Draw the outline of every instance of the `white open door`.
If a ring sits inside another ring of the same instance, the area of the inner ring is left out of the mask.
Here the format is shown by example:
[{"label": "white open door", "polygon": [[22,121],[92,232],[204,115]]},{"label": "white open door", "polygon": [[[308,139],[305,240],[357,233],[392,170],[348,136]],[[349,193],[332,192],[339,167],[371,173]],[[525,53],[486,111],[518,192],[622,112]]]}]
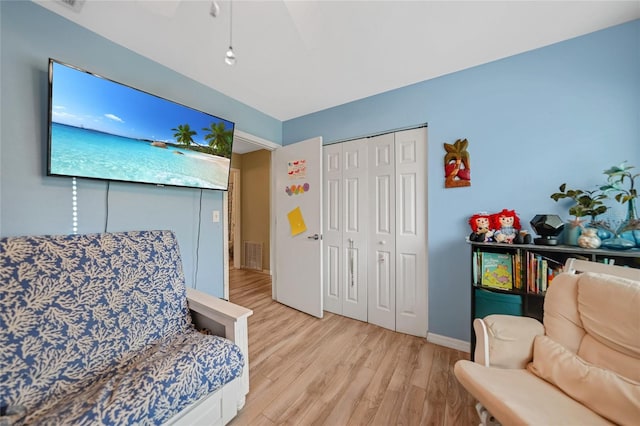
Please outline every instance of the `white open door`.
[{"label": "white open door", "polygon": [[318,137],[276,149],[273,153],[272,169],[274,186],[273,191],[275,222],[275,269],[273,279],[274,299],[286,305],[319,318],[323,317],[322,269],[322,138]]}]

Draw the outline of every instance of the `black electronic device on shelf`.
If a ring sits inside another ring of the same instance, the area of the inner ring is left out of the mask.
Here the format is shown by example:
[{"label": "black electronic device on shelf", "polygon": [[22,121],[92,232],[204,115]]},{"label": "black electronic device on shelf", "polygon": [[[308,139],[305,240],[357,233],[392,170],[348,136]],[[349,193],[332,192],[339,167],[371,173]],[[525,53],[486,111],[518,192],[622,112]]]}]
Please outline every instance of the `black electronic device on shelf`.
[{"label": "black electronic device on shelf", "polygon": [[534,244],[541,245],[547,245],[554,246],[559,244],[558,236],[560,235],[564,228],[564,223],[558,215],[538,214],[530,222],[531,225],[539,236],[540,237],[534,239]]}]

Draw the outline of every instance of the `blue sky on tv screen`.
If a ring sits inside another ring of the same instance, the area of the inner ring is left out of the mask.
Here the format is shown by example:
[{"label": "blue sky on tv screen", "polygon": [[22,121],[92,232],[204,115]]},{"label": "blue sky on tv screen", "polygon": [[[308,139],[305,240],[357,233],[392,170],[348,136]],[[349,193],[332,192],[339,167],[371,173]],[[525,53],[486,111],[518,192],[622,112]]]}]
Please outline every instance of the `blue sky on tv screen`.
[{"label": "blue sky on tv screen", "polygon": [[167,100],[62,64],[53,61],[52,121],[73,126],[97,130],[112,134],[131,138],[175,142],[173,129],[188,123],[191,129],[198,133],[192,138],[197,144],[208,145],[204,138],[208,132],[201,130],[223,121],[226,129],[233,129],[233,123]]}]

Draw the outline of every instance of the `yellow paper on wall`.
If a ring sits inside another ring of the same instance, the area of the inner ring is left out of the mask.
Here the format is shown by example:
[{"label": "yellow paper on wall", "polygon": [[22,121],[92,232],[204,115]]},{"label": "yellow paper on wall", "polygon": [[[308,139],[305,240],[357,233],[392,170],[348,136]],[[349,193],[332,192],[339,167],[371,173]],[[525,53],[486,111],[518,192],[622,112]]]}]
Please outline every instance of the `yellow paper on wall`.
[{"label": "yellow paper on wall", "polygon": [[295,236],[307,230],[302,214],[300,207],[297,207],[291,211],[287,214],[290,225],[291,231],[291,236]]}]

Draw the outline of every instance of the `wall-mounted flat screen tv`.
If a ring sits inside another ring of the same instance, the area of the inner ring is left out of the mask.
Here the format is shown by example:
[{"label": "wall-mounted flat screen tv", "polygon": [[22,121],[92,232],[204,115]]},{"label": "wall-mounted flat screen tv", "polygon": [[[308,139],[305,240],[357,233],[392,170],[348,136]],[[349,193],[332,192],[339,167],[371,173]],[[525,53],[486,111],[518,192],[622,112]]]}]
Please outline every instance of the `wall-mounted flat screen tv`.
[{"label": "wall-mounted flat screen tv", "polygon": [[49,64],[49,133],[47,174],[53,176],[66,176],[220,190],[227,190],[234,130],[234,123],[113,81],[82,69],[50,59]]}]

